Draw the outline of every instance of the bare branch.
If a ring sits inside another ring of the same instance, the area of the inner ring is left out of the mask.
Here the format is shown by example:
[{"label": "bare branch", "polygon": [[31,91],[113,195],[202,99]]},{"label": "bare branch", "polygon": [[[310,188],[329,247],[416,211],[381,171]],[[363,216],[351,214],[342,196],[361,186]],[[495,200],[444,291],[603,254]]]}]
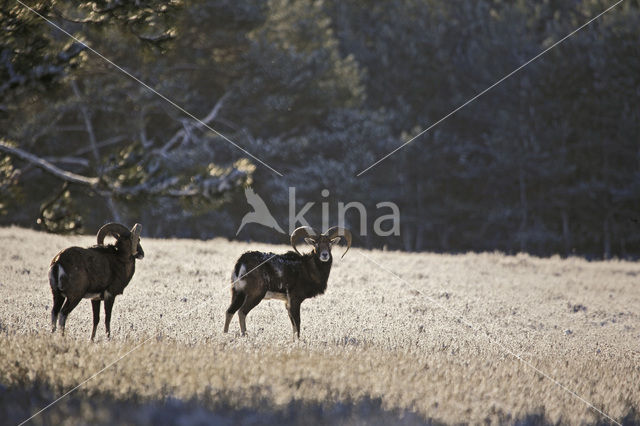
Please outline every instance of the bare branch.
[{"label": "bare branch", "polygon": [[146,127],[146,120],[147,110],[151,107],[146,104],[140,108],[139,120],[140,126],[139,133],[142,145],[146,149],[153,145],[153,140],[149,140],[147,136]]},{"label": "bare branch", "polygon": [[[97,172],[99,176],[102,176],[103,172],[97,140],[89,112],[83,101],[81,94],[76,81],[72,79],[71,86],[79,102],[78,105],[81,112],[89,139],[90,147],[93,154],[96,165]],[[120,222],[121,218],[114,199],[112,193],[102,194],[106,201],[108,207],[111,212],[113,217],[116,221]]]},{"label": "bare branch", "polygon": [[53,163],[60,163],[73,164],[78,165],[85,168],[89,167],[89,161],[84,158],[74,157],[48,157],[43,160]]},{"label": "bare branch", "polygon": [[[88,177],[64,170],[52,164],[51,162],[27,152],[19,148],[11,146],[7,142],[0,140],[0,151],[19,158],[67,182],[87,186],[98,194],[106,198],[109,207],[115,218],[119,215],[113,196],[127,196],[142,194],[156,196],[181,197],[203,197],[211,199],[229,190],[234,186],[234,182],[246,176],[245,172],[238,169],[231,170],[227,175],[208,178],[198,184],[190,183],[186,185],[181,184],[179,178],[172,177],[160,182],[154,182],[150,181],[128,187],[112,186],[102,181],[97,177]],[[72,157],[55,158],[51,161],[75,161],[79,160]]]},{"label": "bare branch", "polygon": [[13,155],[32,164],[49,173],[65,181],[79,184],[95,188],[99,183],[99,179],[96,177],[89,177],[77,174],[61,169],[42,158],[36,156],[21,149],[12,146],[3,141],[0,141],[0,150],[8,154]]},{"label": "bare branch", "polygon": [[[238,133],[240,133],[253,145],[255,145],[257,141],[246,127],[240,127],[235,123],[227,119],[221,118],[216,119],[217,122],[226,126]],[[289,137],[289,134],[294,134],[299,131],[299,127],[294,127],[291,131],[283,133],[278,135],[278,137],[283,138]]]},{"label": "bare branch", "polygon": [[231,92],[227,92],[217,102],[209,113],[199,122],[193,123],[189,121],[183,121],[183,127],[174,134],[171,138],[159,151],[160,155],[166,156],[166,153],[175,145],[178,140],[182,139],[184,144],[184,142],[193,129],[198,130],[200,129],[210,122],[215,119],[227,98],[230,96]]},{"label": "bare branch", "polygon": [[[102,148],[108,146],[117,144],[121,142],[126,139],[126,136],[118,135],[119,136],[114,136],[96,144],[97,148]],[[85,154],[91,151],[92,147],[84,147],[74,152],[74,155],[80,155]]]},{"label": "bare branch", "polygon": [[57,132],[74,132],[85,131],[85,127],[78,125],[61,125],[63,126],[58,126],[52,127],[52,130],[54,130]]},{"label": "bare branch", "polygon": [[221,97],[207,116],[202,119],[202,122],[196,122],[194,125],[195,128],[200,129],[205,125],[203,123],[207,124],[214,119],[215,119],[227,98],[230,96],[231,92],[227,92]]},{"label": "bare branch", "polygon": [[78,106],[80,110],[85,124],[86,130],[88,135],[91,148],[97,168],[100,169],[100,155],[97,146],[97,142],[95,134],[89,112],[84,104],[76,81],[72,79],[71,84],[74,93],[79,100]]}]

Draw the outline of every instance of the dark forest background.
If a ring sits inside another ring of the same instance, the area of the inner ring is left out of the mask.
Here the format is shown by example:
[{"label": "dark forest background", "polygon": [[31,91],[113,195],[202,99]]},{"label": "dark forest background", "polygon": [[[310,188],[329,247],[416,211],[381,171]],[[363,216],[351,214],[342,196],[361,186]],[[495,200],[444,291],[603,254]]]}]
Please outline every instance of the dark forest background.
[{"label": "dark forest background", "polygon": [[[215,236],[285,243],[287,237],[259,225],[248,225],[235,237],[242,216],[250,210],[242,190],[249,185],[263,198],[283,228],[288,228],[288,187],[295,186],[298,209],[308,201],[317,203],[305,217],[319,228],[322,202],[330,203],[332,217],[337,219],[336,202],[360,201],[368,207],[368,236],[357,236],[360,225],[354,210],[346,222],[356,233],[355,245],[407,250],[520,252],[624,258],[640,256],[640,125],[640,9],[638,1],[626,1],[360,177],[356,174],[608,7],[613,1],[512,1],[492,0],[448,1],[281,0],[143,1],[23,1],[283,174],[283,178],[222,139],[13,0],[0,0],[0,222],[59,232],[93,232],[105,221],[142,222],[145,236],[210,238]],[[381,238],[371,234],[377,202],[394,201],[401,209],[401,235]]]}]

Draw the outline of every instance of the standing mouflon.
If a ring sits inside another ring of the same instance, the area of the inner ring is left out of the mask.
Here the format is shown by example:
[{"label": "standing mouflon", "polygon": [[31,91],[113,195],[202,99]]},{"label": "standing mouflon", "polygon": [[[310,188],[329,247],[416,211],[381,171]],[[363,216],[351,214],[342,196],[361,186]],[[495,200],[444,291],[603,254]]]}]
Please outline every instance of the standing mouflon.
[{"label": "standing mouflon", "polygon": [[[53,307],[51,312],[52,332],[56,331],[56,322],[60,313],[59,324],[64,336],[66,318],[82,299],[91,299],[93,312],[93,328],[90,340],[94,339],[99,319],[100,302],[104,299],[106,334],[110,337],[110,323],[112,307],[116,296],[122,294],[135,272],[135,260],[145,257],[140,242],[141,224],[135,224],[131,230],[118,223],[108,223],[100,228],[97,235],[98,245],[89,248],[71,247],[63,250],[54,257],[49,268],[49,281],[53,296]],[[114,245],[103,245],[106,235],[113,235],[117,239]]]},{"label": "standing mouflon", "polygon": [[[281,255],[255,251],[246,252],[237,261],[232,274],[231,303],[226,312],[224,332],[228,332],[230,321],[237,310],[242,334],[246,333],[246,315],[264,299],[277,299],[285,301],[295,336],[300,337],[300,305],[306,299],[325,293],[332,262],[331,248],[343,238],[347,244],[343,257],[351,246],[352,236],[349,230],[334,226],[321,235],[311,227],[299,227],[292,234],[290,240],[294,250]],[[300,254],[296,247],[296,242],[302,238],[313,247],[312,253]]]}]

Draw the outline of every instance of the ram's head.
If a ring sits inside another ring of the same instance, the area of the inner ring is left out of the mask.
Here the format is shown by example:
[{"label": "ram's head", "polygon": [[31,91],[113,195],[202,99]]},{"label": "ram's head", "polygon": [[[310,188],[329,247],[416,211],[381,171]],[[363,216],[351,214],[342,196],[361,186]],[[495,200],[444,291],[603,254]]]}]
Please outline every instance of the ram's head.
[{"label": "ram's head", "polygon": [[101,227],[97,234],[97,241],[98,245],[104,245],[104,238],[109,235],[114,237],[117,240],[115,245],[118,250],[127,250],[131,252],[131,256],[141,260],[144,256],[144,252],[140,244],[141,224],[137,223],[130,230],[122,224],[114,222],[111,222]]},{"label": "ram's head", "polygon": [[331,260],[331,249],[333,245],[344,239],[348,247],[342,255],[343,258],[351,246],[352,238],[351,232],[347,229],[339,227],[333,227],[321,234],[311,227],[304,226],[296,229],[292,234],[290,239],[293,249],[300,255],[295,244],[304,237],[304,241],[313,247],[313,251],[320,261],[325,262]]}]

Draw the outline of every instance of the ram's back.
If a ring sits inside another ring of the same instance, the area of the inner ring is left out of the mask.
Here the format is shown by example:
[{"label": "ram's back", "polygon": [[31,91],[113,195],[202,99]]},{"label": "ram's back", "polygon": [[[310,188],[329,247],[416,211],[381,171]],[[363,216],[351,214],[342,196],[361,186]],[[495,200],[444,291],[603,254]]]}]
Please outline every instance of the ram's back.
[{"label": "ram's back", "polygon": [[115,249],[108,247],[93,247],[89,248],[71,247],[62,251],[56,255],[52,261],[52,265],[57,264],[63,269],[64,273],[74,282],[87,282],[90,287],[101,288],[111,281],[111,269],[110,261]]}]

